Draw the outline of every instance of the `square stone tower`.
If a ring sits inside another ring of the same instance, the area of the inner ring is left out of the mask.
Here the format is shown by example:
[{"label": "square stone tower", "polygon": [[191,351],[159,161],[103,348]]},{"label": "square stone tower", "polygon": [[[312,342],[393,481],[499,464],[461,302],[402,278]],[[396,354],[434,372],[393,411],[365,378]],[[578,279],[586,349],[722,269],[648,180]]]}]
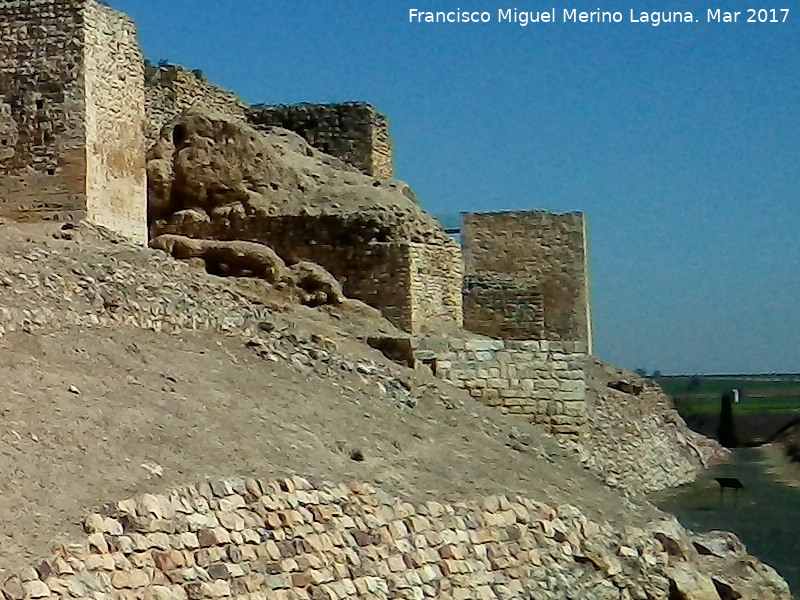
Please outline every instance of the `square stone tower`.
[{"label": "square stone tower", "polygon": [[487,336],[509,340],[548,340],[562,342],[579,342],[585,351],[592,352],[592,325],[589,286],[589,266],[586,221],[582,213],[555,214],[542,211],[511,211],[507,212],[464,214],[461,232],[465,266],[464,325],[466,329]]},{"label": "square stone tower", "polygon": [[144,112],[144,65],[134,23],[126,16],[94,0],[9,0],[0,2],[0,216],[26,221],[87,219],[142,244],[147,240],[147,217]]}]

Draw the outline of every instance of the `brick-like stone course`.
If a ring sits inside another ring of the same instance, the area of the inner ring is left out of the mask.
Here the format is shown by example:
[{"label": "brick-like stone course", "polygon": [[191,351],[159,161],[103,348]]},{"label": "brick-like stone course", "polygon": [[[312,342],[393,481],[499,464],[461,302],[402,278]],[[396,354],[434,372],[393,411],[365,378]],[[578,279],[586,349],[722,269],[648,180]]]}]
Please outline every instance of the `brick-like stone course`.
[{"label": "brick-like stone course", "polygon": [[[579,213],[557,214],[540,211],[509,212],[464,214],[462,236],[466,276],[470,285],[465,286],[465,328],[488,337],[514,339],[542,339],[584,342],[592,351],[591,319],[589,301],[587,245],[584,216]],[[543,300],[540,308],[531,296],[540,296]],[[543,312],[542,318],[529,318],[531,313]]]},{"label": "brick-like stone course", "polygon": [[388,120],[371,106],[364,103],[352,102],[341,104],[306,104],[273,106],[261,105],[253,106],[248,112],[250,122],[257,127],[281,127],[298,133],[312,146],[328,154],[339,158],[378,179],[393,179],[393,155]]},{"label": "brick-like stone course", "polygon": [[[713,556],[701,563],[691,537],[674,520],[656,522],[646,529],[628,528],[623,535],[608,523],[592,521],[571,504],[554,507],[522,497],[491,496],[482,500],[447,504],[434,501],[411,504],[366,484],[314,485],[299,476],[278,480],[214,480],[162,494],[148,494],[107,505],[84,520],[86,538],[56,547],[50,558],[9,578],[2,587],[7,600],[50,598],[89,598],[115,600],[197,600],[221,598],[306,600],[372,598],[487,600],[526,597],[546,600],[566,597],[595,598],[665,598],[673,587],[688,593],[707,586],[714,590],[710,576],[724,561]],[[736,538],[727,542],[726,558],[749,562],[746,582],[761,586],[763,598],[790,598],[786,584],[749,556]],[[716,538],[696,541],[712,548]]]},{"label": "brick-like stone course", "polygon": [[509,341],[482,339],[421,338],[416,341],[417,349],[436,353],[436,372],[438,376],[469,392],[472,396],[488,406],[496,407],[504,413],[533,423],[546,425],[556,434],[578,434],[586,421],[586,345],[581,342],[529,341]]},{"label": "brick-like stone course", "polygon": [[87,217],[141,243],[145,241],[146,190],[141,106],[143,93],[142,60],[133,23],[126,17],[92,0],[36,0],[0,2],[0,187],[0,214],[22,220],[65,220]]}]

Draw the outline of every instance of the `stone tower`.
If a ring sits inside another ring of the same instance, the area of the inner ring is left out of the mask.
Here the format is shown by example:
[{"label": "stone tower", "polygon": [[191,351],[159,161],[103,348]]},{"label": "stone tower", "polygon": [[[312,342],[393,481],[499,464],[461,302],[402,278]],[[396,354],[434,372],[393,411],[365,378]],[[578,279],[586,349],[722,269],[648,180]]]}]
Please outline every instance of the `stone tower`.
[{"label": "stone tower", "polygon": [[591,353],[593,344],[589,281],[589,266],[586,221],[582,213],[555,214],[542,211],[509,211],[505,212],[464,214],[461,232],[465,267],[464,324],[466,329],[486,336],[509,340],[548,340],[562,342],[578,342]]},{"label": "stone tower", "polygon": [[134,23],[126,16],[93,0],[9,0],[0,2],[0,215],[24,221],[89,219],[141,244],[147,240],[147,217],[144,118],[144,66]]}]

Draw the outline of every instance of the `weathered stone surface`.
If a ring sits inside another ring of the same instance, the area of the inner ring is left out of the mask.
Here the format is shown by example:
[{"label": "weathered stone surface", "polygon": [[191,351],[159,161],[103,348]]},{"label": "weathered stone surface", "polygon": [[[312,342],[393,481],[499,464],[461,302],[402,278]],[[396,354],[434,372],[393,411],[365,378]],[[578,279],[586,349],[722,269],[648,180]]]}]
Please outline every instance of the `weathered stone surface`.
[{"label": "weathered stone surface", "polygon": [[[293,131],[304,138],[310,145],[323,152],[341,159],[367,174],[379,179],[391,179],[393,175],[393,165],[392,148],[387,119],[371,106],[363,103],[312,105],[308,104],[275,106],[255,105],[247,111],[248,121],[259,128],[278,127]],[[410,199],[414,198],[408,189]]]},{"label": "weathered stone surface", "polygon": [[[215,481],[193,488],[175,490],[164,496],[148,495],[119,503],[108,519],[128,518],[132,505],[172,522],[184,518],[170,508],[178,504],[188,510],[202,493],[224,504],[220,522],[266,523],[254,526],[255,537],[248,541],[223,527],[203,529],[198,534],[200,548],[139,551],[125,558],[114,550],[123,536],[109,534],[106,546],[97,543],[100,533],[89,534],[81,552],[71,552],[71,568],[64,568],[61,556],[53,556],[47,564],[58,565],[59,579],[41,580],[42,570],[27,569],[6,581],[2,589],[8,600],[81,597],[111,593],[120,598],[140,597],[147,600],[201,600],[250,594],[249,598],[329,598],[339,600],[363,597],[387,598],[394,594],[409,598],[442,597],[483,599],[525,597],[557,600],[566,597],[599,599],[670,598],[689,600],[789,600],[789,589],[775,572],[737,548],[735,554],[692,554],[692,536],[674,521],[661,521],[619,532],[607,523],[592,522],[574,505],[549,506],[522,498],[492,496],[480,501],[449,505],[431,501],[414,507],[362,483],[317,489],[298,477],[251,485],[236,481]],[[325,518],[326,527],[315,532],[305,527],[302,509]],[[166,547],[183,548],[187,533],[168,533]]]},{"label": "weathered stone surface", "polygon": [[290,267],[289,272],[292,281],[300,293],[300,302],[306,305],[315,306],[330,304],[340,304],[346,301],[341,286],[337,280],[321,266],[309,261],[300,261]]},{"label": "weathered stone surface", "polygon": [[561,342],[581,342],[592,353],[591,315],[589,297],[587,246],[584,216],[580,213],[554,214],[542,211],[510,211],[504,212],[464,214],[462,226],[465,268],[464,324],[466,329],[482,335],[511,340],[553,340]]}]

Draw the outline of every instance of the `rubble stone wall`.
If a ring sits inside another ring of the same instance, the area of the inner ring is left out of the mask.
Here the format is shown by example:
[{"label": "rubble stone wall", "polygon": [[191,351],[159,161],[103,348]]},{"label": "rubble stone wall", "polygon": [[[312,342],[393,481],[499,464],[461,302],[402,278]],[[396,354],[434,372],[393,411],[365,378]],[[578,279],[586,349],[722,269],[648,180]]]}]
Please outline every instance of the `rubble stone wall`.
[{"label": "rubble stone wall", "polygon": [[[591,320],[589,303],[587,244],[584,217],[581,213],[555,214],[539,211],[464,214],[462,230],[466,276],[478,279],[482,284],[465,290],[465,304],[471,308],[465,316],[465,328],[483,335],[513,339],[544,339],[558,341],[578,341],[588,345],[591,353]],[[542,298],[543,318],[523,319],[529,312],[538,312],[535,302],[530,303],[530,309],[504,312],[502,299],[508,294],[519,296],[525,291]]]},{"label": "rubble stone wall", "polygon": [[86,215],[89,220],[124,235],[134,241],[143,244],[147,242],[147,194],[144,127],[144,87],[143,58],[137,39],[135,24],[127,17],[97,2],[88,2],[84,11],[87,181]]},{"label": "rubble stone wall", "polygon": [[233,93],[208,83],[202,73],[174,65],[166,65],[159,67],[149,67],[146,74],[145,101],[147,126],[146,131],[148,149],[157,139],[163,126],[186,110],[192,108],[223,115],[236,120],[245,120],[246,105]]},{"label": "rubble stone wall", "polygon": [[82,1],[74,0],[35,0],[0,2],[0,210],[4,216],[26,220],[82,218],[86,183],[85,123],[84,116],[83,23]]},{"label": "rubble stone wall", "polygon": [[258,127],[280,127],[293,131],[303,137],[310,145],[327,154],[340,158],[365,173],[379,179],[393,179],[393,166],[392,149],[388,120],[371,106],[363,103],[346,103],[342,104],[307,104],[274,106],[258,105],[251,108],[249,114],[250,123]]},{"label": "rubble stone wall", "polygon": [[[199,600],[225,598],[300,600],[374,598],[488,600],[523,597],[551,600],[571,594],[583,598],[714,598],[718,589],[742,591],[724,597],[741,597],[757,588],[764,599],[790,598],[788,587],[774,572],[747,555],[745,548],[730,533],[693,537],[672,519],[647,524],[646,529],[628,527],[623,534],[610,524],[589,519],[572,505],[552,506],[521,497],[491,496],[482,500],[448,504],[432,501],[411,504],[365,484],[314,485],[299,476],[280,480],[216,480],[111,503],[84,520],[84,539],[57,547],[51,557],[9,578],[3,586],[4,597],[15,600],[99,597],[115,600]],[[734,579],[727,574],[737,568],[748,575]]]},{"label": "rubble stone wall", "polygon": [[583,342],[522,341],[475,339],[422,338],[415,341],[418,350],[431,351],[436,355],[435,371],[438,376],[467,391],[476,399],[511,416],[522,418],[532,423],[547,425],[555,434],[579,434],[587,416],[586,346]]}]

